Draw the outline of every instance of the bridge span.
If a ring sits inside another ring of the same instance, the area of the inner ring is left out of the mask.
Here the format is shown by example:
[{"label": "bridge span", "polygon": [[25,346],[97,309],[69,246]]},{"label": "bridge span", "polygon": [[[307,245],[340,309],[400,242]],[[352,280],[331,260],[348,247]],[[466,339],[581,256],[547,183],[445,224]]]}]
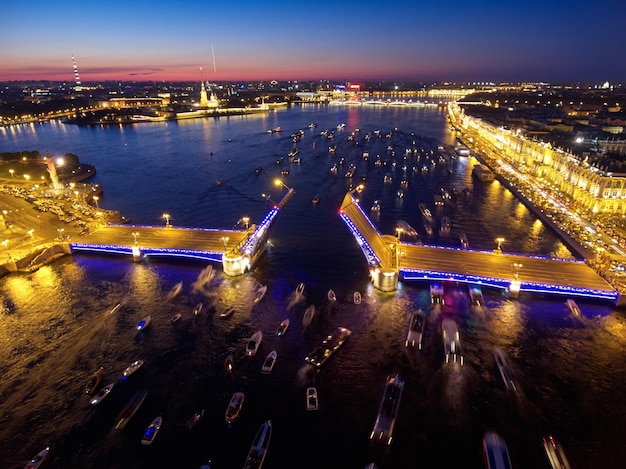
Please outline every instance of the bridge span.
[{"label": "bridge span", "polygon": [[258,225],[251,225],[247,230],[229,230],[173,227],[169,223],[165,226],[112,225],[104,226],[84,236],[78,241],[69,242],[70,252],[92,252],[133,256],[134,261],[138,261],[145,257],[179,257],[217,262],[222,262],[224,273],[233,276],[240,275],[251,269],[266,247],[270,228],[282,208],[293,195],[294,189],[289,190],[279,203],[274,205]]},{"label": "bridge span", "polygon": [[375,287],[384,291],[396,290],[399,277],[404,280],[451,281],[481,285],[508,290],[511,297],[517,297],[519,292],[529,292],[601,299],[617,302],[620,294],[605,280],[583,261],[551,258],[532,255],[510,254],[499,251],[481,251],[440,247],[401,242],[394,235],[382,235],[362,209],[352,190],[344,197],[339,214],[355,238],[370,266],[371,277]]}]

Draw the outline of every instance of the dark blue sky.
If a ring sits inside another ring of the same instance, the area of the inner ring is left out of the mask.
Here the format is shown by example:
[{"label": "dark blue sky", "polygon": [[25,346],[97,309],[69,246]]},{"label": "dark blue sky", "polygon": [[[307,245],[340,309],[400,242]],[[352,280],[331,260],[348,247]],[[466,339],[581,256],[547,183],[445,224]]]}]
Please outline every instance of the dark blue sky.
[{"label": "dark blue sky", "polygon": [[315,2],[258,2],[247,0],[231,3],[206,1],[172,0],[88,2],[35,0],[27,2],[5,2],[0,11],[0,80],[23,79],[73,80],[71,56],[75,55],[82,80],[199,80],[201,75],[206,80],[324,79],[356,81],[386,80],[391,81],[561,81],[622,82],[626,74],[626,52],[626,0],[610,0],[600,3],[555,0],[515,2],[478,0],[473,2],[451,0],[443,2],[405,1],[347,3],[322,0]]}]

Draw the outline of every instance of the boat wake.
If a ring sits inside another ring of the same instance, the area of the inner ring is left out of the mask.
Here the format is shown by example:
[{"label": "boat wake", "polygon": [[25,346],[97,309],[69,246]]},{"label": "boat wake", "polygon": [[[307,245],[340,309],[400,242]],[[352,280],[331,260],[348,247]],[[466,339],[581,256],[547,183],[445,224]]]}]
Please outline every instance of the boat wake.
[{"label": "boat wake", "polygon": [[297,371],[296,376],[296,381],[299,386],[305,387],[310,383],[312,378],[315,374],[316,368],[312,365],[306,364]]},{"label": "boat wake", "polygon": [[295,291],[294,290],[289,296],[287,300],[287,306],[286,306],[288,310],[292,308],[299,303],[306,299],[305,295],[303,293],[299,293]]}]

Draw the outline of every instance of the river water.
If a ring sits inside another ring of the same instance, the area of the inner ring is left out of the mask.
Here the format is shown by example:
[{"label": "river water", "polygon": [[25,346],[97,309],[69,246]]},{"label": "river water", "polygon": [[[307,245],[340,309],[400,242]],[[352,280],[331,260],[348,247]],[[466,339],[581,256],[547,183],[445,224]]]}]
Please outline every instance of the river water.
[{"label": "river water", "polygon": [[[366,179],[360,202],[366,210],[378,199],[382,210],[374,220],[381,232],[392,234],[398,219],[415,227],[423,243],[458,245],[457,232],[465,232],[472,248],[495,249],[495,237],[505,237],[504,251],[571,257],[566,247],[499,183],[475,183],[470,176],[473,158],[439,158],[438,146],[455,144],[441,107],[352,107],[301,105],[265,114],[117,127],[78,127],[55,122],[0,130],[1,151],[37,150],[59,156],[70,151],[98,169],[92,182],[104,186],[100,206],[118,210],[135,224],[160,225],[166,212],[176,226],[241,228],[243,216],[256,224],[286,189],[273,185],[276,176],[296,191],[272,227],[269,247],[252,272],[239,278],[224,277],[218,264],[211,282],[199,285],[198,277],[205,264],[187,261],[146,260],[135,264],[128,258],[70,255],[30,275],[13,275],[0,279],[2,310],[0,317],[0,457],[3,467],[19,467],[46,445],[52,450],[43,467],[142,468],[149,467],[196,468],[211,458],[214,468],[241,468],[253,438],[262,421],[273,420],[273,434],[264,468],[361,468],[374,460],[380,468],[484,467],[481,443],[484,431],[496,431],[506,440],[514,467],[550,468],[540,438],[551,433],[563,445],[573,468],[621,468],[626,454],[625,355],[626,317],[610,305],[578,301],[587,322],[581,323],[571,316],[563,299],[525,295],[513,301],[497,290],[485,290],[486,308],[471,308],[465,286],[446,283],[446,306],[431,310],[427,283],[400,283],[397,291],[384,294],[371,288],[364,256],[336,212],[349,187]],[[398,373],[406,382],[393,442],[387,449],[370,444],[369,438],[387,376]],[[353,331],[344,346],[317,373],[305,365],[304,356],[340,325]],[[465,360],[464,367],[444,364],[441,321],[445,316],[458,323]],[[404,344],[409,316],[417,307],[427,311],[423,350],[407,350]],[[105,369],[101,385],[117,382],[110,396],[94,408],[83,393],[88,377],[101,366]],[[516,394],[505,390],[493,358],[493,347],[500,347],[507,355],[521,389]],[[114,430],[116,418],[127,401],[139,390],[149,391],[144,402],[125,429]],[[451,235],[441,235],[436,225],[430,238],[416,205],[426,203],[438,222],[445,214],[452,222]],[[233,391],[247,395],[240,418],[230,426],[224,423],[224,413]],[[151,447],[139,444],[145,428],[158,414],[163,417],[163,426]],[[244,357],[245,342],[258,329],[265,334],[256,357]],[[320,407],[316,413],[305,410],[305,389],[312,384],[318,388]],[[279,355],[271,375],[260,373],[264,357],[274,348]],[[123,369],[138,358],[146,364],[126,382],[119,381]],[[436,210],[432,197],[443,189],[458,194]],[[187,419],[200,408],[206,415],[193,431],[186,430]],[[312,303],[318,310],[309,328],[302,327],[303,311]],[[251,299],[258,284],[269,285],[265,298],[253,308]],[[274,332],[284,317],[292,321],[286,336],[278,338]],[[153,319],[147,330],[137,334],[134,326],[149,313]],[[181,280],[183,293],[168,302],[166,293]],[[219,319],[219,312],[232,303],[238,310],[229,319]],[[223,365],[226,355],[234,356],[234,372],[226,375]],[[296,146],[302,163],[291,163],[287,154]],[[296,298],[294,288],[304,281],[306,298]],[[330,287],[337,293],[338,301],[330,304],[325,295]],[[359,290],[364,298],[360,305],[352,304],[352,292]],[[397,194],[403,175],[409,183],[401,199]],[[353,179],[343,177],[350,163],[357,166]],[[290,134],[302,129],[305,135],[294,145]],[[191,314],[198,301],[205,305],[199,316]],[[125,306],[114,314],[108,312],[121,300]],[[322,130],[334,130],[334,140],[321,135]],[[174,313],[183,313],[176,325],[169,322]],[[284,131],[268,135],[267,130],[279,126]],[[329,169],[343,158],[337,174]],[[310,202],[317,193],[321,197],[317,207]],[[382,182],[387,173],[393,183]]]}]

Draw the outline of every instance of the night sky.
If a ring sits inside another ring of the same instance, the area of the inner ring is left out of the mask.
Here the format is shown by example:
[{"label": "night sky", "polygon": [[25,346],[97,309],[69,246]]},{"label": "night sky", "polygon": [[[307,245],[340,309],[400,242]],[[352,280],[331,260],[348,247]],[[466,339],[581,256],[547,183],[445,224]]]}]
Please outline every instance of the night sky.
[{"label": "night sky", "polygon": [[312,2],[275,1],[267,2],[244,0],[236,2],[141,0],[93,2],[36,0],[27,2],[7,1],[0,8],[0,81],[38,79],[73,80],[72,54],[76,59],[82,81],[119,80],[156,81],[203,80],[313,80],[320,79],[358,81],[471,81],[622,82],[626,76],[626,0],[608,0],[601,2],[570,0],[487,1],[380,1],[340,2],[324,0]]}]

